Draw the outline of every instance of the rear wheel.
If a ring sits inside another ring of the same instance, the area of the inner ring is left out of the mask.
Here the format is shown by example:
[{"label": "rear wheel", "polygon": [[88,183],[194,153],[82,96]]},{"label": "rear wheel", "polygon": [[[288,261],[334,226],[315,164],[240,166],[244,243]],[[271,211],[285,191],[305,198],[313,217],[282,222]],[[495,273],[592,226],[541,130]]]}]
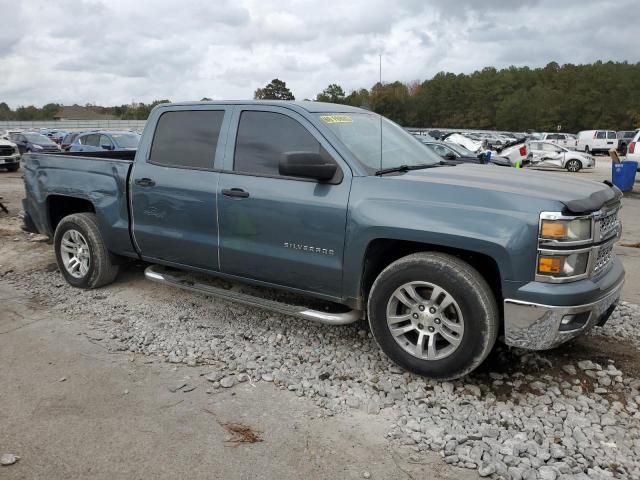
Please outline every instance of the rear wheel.
[{"label": "rear wheel", "polygon": [[590,154],[590,150],[589,146],[585,146],[584,151],[584,152],[588,154],[589,152]]},{"label": "rear wheel", "polygon": [[573,159],[572,159],[568,161],[566,165],[566,169],[570,172],[577,172],[582,168],[582,164],[579,160]]},{"label": "rear wheel", "polygon": [[10,172],[14,172],[18,170],[19,168],[19,164],[15,164],[13,165],[7,166],[7,170]]},{"label": "rear wheel", "polygon": [[494,345],[498,334],[499,314],[495,298],[485,279],[470,265],[451,255],[425,252],[410,255],[393,263],[383,270],[372,286],[368,302],[368,314],[369,324],[374,337],[381,348],[393,361],[410,371],[430,378],[445,379],[457,378],[468,374],[482,363]]},{"label": "rear wheel", "polygon": [[80,213],[67,216],[61,220],[56,229],[54,239],[55,252],[59,269],[69,284],[78,288],[89,289],[101,287],[114,281],[119,271],[118,259],[107,250],[99,230],[95,214],[91,213]]}]

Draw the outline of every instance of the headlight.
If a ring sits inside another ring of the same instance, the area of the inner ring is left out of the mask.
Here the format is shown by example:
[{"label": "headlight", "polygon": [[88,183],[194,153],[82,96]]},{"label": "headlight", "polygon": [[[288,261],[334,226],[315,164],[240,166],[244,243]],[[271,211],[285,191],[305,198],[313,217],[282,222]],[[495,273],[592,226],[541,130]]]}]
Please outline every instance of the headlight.
[{"label": "headlight", "polygon": [[43,148],[42,146],[38,145],[34,145],[31,147],[35,150],[42,150]]},{"label": "headlight", "polygon": [[540,275],[557,277],[561,278],[566,277],[574,277],[582,275],[586,273],[589,260],[589,251],[574,253],[564,255],[556,254],[548,254],[548,252],[541,252],[538,256],[538,260],[537,273]]},{"label": "headlight", "polygon": [[549,240],[553,240],[561,242],[577,242],[590,240],[592,235],[591,230],[592,222],[591,218],[579,218],[581,219],[565,220],[541,219],[539,239]]}]

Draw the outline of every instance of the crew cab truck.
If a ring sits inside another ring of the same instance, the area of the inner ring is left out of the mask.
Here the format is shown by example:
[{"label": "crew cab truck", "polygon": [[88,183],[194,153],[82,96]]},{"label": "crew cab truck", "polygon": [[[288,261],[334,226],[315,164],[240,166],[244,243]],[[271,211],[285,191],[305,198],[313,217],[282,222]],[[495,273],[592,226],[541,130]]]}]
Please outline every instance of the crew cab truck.
[{"label": "crew cab truck", "polygon": [[[395,362],[413,372],[432,378],[456,378],[473,371],[486,357],[500,335],[508,345],[546,350],[604,323],[616,305],[624,279],[623,267],[612,251],[619,234],[620,191],[611,185],[484,165],[448,165],[399,126],[371,112],[346,106],[315,102],[225,102],[162,104],[153,109],[136,152],[29,154],[24,157],[25,196],[24,211],[25,229],[52,236],[60,272],[73,287],[96,288],[114,281],[123,258],[149,261],[146,278],[330,324],[344,324],[366,318],[378,346]],[[211,286],[200,280],[188,280],[184,272],[195,277],[212,276],[295,292],[294,297],[319,299],[346,307],[341,311],[307,308]]]}]

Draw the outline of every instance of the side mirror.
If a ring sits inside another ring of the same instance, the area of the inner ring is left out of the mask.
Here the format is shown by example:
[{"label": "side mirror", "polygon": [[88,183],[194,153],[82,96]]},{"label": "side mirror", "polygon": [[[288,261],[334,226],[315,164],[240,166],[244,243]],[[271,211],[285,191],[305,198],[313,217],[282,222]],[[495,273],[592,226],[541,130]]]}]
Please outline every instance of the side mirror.
[{"label": "side mirror", "polygon": [[320,181],[330,181],[334,176],[338,167],[336,163],[332,161],[327,161],[320,153],[312,152],[290,152],[285,154],[284,158],[279,163],[279,174],[284,176],[308,178]]},{"label": "side mirror", "polygon": [[448,160],[454,160],[456,159],[456,155],[455,154],[451,152],[447,152],[444,156],[445,159]]}]

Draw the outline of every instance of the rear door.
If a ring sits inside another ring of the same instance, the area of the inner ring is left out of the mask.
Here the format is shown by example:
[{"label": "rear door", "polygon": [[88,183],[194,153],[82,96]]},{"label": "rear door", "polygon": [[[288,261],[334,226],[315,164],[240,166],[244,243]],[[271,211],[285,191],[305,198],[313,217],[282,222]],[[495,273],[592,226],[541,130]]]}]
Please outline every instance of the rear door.
[{"label": "rear door", "polygon": [[193,106],[156,112],[157,122],[155,132],[148,132],[145,136],[146,140],[137,155],[130,182],[134,240],[144,259],[210,270],[218,270],[218,233],[216,213],[216,191],[219,175],[215,166],[222,161],[229,119],[229,109],[224,106]]},{"label": "rear door", "polygon": [[[221,174],[218,194],[219,204],[220,252],[221,271],[232,275],[337,297],[341,296],[343,255],[348,199],[351,182],[351,171],[333,148],[307,119],[287,108],[260,106],[237,107],[233,124],[237,126],[237,131],[231,133],[225,162],[225,170]],[[306,179],[280,176],[278,169],[279,162],[287,152],[312,152],[326,154],[338,164],[342,176],[332,183],[320,183]]]}]

